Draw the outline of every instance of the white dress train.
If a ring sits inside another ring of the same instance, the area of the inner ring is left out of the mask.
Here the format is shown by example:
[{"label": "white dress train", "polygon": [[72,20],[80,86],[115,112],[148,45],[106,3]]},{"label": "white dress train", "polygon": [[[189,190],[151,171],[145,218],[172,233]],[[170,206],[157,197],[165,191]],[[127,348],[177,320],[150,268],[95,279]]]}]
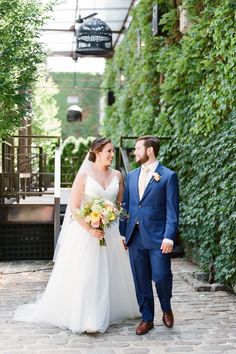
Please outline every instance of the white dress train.
[{"label": "white dress train", "polygon": [[[14,320],[38,323],[48,323],[64,329],[70,329],[73,333],[92,332],[99,332],[104,333],[110,325],[129,319],[135,318],[140,316],[136,299],[134,286],[127,252],[123,246],[117,223],[106,229],[105,234],[106,246],[99,246],[99,240],[94,237],[75,221],[71,220],[59,250],[56,261],[46,288],[41,298],[34,303],[20,306],[15,310]],[[85,195],[92,197],[101,196],[112,201],[116,199],[119,188],[119,181],[116,174],[106,190],[91,177],[87,176],[85,187]]]}]

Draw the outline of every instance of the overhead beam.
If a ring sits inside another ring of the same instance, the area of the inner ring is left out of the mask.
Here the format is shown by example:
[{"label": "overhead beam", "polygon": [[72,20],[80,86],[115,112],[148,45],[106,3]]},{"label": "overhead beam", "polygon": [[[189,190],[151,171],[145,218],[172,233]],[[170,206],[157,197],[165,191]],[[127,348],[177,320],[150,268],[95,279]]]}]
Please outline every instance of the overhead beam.
[{"label": "overhead beam", "polygon": [[[43,31],[56,32],[75,32],[75,29],[43,29]],[[120,30],[112,30],[112,33],[118,34],[123,33],[121,32],[125,29],[121,28]]]},{"label": "overhead beam", "polygon": [[[109,11],[120,10],[124,10],[124,11],[129,9],[129,7],[102,7],[104,8],[100,7],[101,8],[95,7],[96,8],[92,7],[88,7],[90,8],[80,8],[79,11],[94,11],[92,10],[96,9],[96,11]],[[62,12],[67,11],[73,11],[76,9],[57,9],[56,11]]]},{"label": "overhead beam", "polygon": [[[59,56],[66,57],[70,57],[76,60],[80,57],[73,51],[50,51],[47,56],[50,57],[55,57]],[[108,58],[112,57],[113,53],[106,55],[106,58]]]}]

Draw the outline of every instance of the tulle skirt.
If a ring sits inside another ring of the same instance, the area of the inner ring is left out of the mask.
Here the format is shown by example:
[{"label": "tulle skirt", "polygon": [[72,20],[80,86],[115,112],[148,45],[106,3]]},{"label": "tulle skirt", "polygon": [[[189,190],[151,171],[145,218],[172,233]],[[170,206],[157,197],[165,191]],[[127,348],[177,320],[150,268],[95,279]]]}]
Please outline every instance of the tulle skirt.
[{"label": "tulle skirt", "polygon": [[62,243],[60,247],[56,261],[46,288],[40,299],[34,303],[20,306],[15,310],[14,320],[38,323],[48,323],[64,329],[70,329],[73,333],[92,332],[105,332],[109,325],[117,323],[127,319],[132,319],[140,316],[136,299],[132,275],[127,252],[124,248],[122,243],[117,224],[115,224],[105,230],[105,234],[106,246],[100,246],[98,240],[82,228],[76,221],[72,221],[69,225]]}]

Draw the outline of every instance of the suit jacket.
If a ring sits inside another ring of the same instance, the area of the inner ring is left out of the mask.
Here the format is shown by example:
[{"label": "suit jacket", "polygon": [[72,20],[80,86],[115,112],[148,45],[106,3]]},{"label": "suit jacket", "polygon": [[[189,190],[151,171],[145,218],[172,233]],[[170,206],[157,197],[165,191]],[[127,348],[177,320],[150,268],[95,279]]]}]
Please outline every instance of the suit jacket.
[{"label": "suit jacket", "polygon": [[160,248],[163,239],[166,238],[170,239],[174,241],[177,233],[179,214],[179,196],[178,179],[176,173],[159,163],[155,171],[160,175],[160,180],[156,181],[153,176],[145,189],[143,196],[140,201],[138,187],[138,181],[141,168],[136,169],[130,172],[127,176],[123,202],[123,206],[126,210],[129,216],[127,220],[120,222],[120,234],[126,237],[126,244],[128,245],[132,235],[135,226],[138,222],[143,245],[148,249]]}]

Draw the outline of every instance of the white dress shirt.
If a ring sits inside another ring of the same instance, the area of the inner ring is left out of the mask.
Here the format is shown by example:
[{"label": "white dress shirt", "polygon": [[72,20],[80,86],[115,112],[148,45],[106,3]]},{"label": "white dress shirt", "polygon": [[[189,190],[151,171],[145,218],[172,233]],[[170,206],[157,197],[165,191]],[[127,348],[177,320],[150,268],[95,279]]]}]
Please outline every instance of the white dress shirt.
[{"label": "white dress shirt", "polygon": [[[159,162],[157,159],[156,161],[149,165],[145,165],[145,164],[141,166],[141,169],[140,176],[142,172],[142,169],[148,168],[148,171],[146,179],[145,187],[147,187],[147,186],[153,175],[159,163]],[[173,240],[166,238],[164,238],[163,241],[164,242],[168,243],[172,245],[173,245]]]}]

